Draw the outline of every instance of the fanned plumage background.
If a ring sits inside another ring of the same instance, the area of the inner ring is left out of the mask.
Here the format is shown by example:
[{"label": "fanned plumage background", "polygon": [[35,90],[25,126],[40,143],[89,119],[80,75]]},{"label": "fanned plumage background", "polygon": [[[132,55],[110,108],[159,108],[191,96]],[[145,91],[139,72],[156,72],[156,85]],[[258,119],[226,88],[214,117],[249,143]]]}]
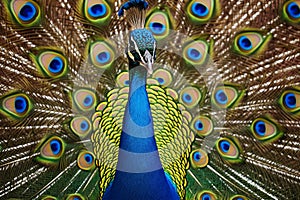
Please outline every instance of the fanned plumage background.
[{"label": "fanned plumage background", "polygon": [[[157,48],[155,70],[163,70],[150,76],[148,91],[152,104],[155,132],[164,167],[186,199],[298,199],[300,195],[300,123],[299,119],[300,95],[300,58],[299,1],[236,0],[224,1],[211,0],[183,1],[149,1],[146,20],[146,26],[153,34],[157,41]],[[20,0],[11,1],[3,0],[0,4],[0,189],[0,199],[55,199],[84,199],[96,199],[102,196],[108,184],[113,178],[117,158],[116,149],[120,136],[124,109],[127,101],[126,90],[128,78],[128,62],[125,54],[130,26],[125,17],[118,17],[117,12],[124,1],[91,1],[46,0],[42,1]],[[161,137],[160,115],[171,128],[177,126],[193,134],[186,140],[170,141],[171,147],[174,143],[184,155],[164,146],[170,136],[168,131]],[[29,2],[38,9],[32,20],[18,20],[18,7]],[[166,122],[168,103],[174,105],[174,115],[185,119],[186,126]],[[86,8],[97,3],[104,5],[105,13],[92,18]],[[209,14],[198,16],[194,12],[204,12],[205,8],[192,5],[199,2],[206,6]],[[97,140],[113,142],[111,149],[104,145],[97,146]],[[186,172],[176,170],[181,161],[189,166]],[[286,13],[288,5],[294,5],[295,16]],[[58,59],[52,71],[47,67],[54,58]],[[156,91],[156,87],[162,88],[161,94]],[[108,167],[101,164],[106,162],[112,165]],[[167,94],[172,97],[164,100]],[[16,2],[21,5],[10,6]],[[109,131],[108,135],[100,134]]]}]

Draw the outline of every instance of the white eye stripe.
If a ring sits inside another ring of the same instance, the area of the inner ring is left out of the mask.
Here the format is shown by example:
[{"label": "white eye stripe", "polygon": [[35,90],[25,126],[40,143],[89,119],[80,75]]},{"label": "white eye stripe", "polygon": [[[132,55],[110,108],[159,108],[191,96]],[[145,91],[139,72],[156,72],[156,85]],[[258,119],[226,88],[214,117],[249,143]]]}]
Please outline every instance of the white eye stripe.
[{"label": "white eye stripe", "polygon": [[[154,63],[154,59],[156,46],[156,42],[154,42],[153,55],[151,55],[151,53],[147,50],[146,50],[144,55],[146,60],[146,61],[145,61],[143,56],[141,54],[137,44],[133,37],[131,35],[130,40],[134,43],[134,47],[140,58],[142,62],[142,63],[146,64],[146,62],[147,61],[149,61],[149,56],[151,60],[150,62],[153,64]],[[130,58],[134,60],[134,56],[130,53],[129,54]],[[129,48],[128,47],[128,52],[130,52]]]},{"label": "white eye stripe", "polygon": [[142,62],[145,63],[145,62],[141,54],[135,41],[132,36],[131,39],[131,40],[134,44],[136,52],[138,53],[140,57]]},{"label": "white eye stripe", "polygon": [[130,51],[128,51],[128,54],[131,59],[134,60],[134,57]]},{"label": "white eye stripe", "polygon": [[152,63],[154,63],[154,60],[156,48],[156,42],[154,42],[154,45],[152,59]]}]

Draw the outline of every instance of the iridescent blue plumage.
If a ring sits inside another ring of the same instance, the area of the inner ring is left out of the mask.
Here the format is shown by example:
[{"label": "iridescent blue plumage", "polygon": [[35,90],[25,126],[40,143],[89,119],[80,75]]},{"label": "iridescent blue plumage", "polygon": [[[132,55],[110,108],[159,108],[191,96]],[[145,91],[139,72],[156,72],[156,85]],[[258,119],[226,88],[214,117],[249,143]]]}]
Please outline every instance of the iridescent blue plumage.
[{"label": "iridescent blue plumage", "polygon": [[290,2],[287,6],[287,12],[292,18],[299,19],[300,17],[300,8],[298,4],[294,2]]},{"label": "iridescent blue plumage", "polygon": [[255,131],[258,135],[263,136],[265,135],[266,127],[264,122],[262,121],[257,121],[255,124]]},{"label": "iridescent blue plumage", "polygon": [[88,8],[88,13],[89,13],[91,17],[97,18],[102,17],[106,14],[106,7],[102,4],[96,4]]},{"label": "iridescent blue plumage", "polygon": [[28,105],[27,105],[28,103],[26,99],[24,97],[20,96],[21,97],[16,97],[15,102],[15,108],[16,112],[21,113],[22,113],[27,109]]},{"label": "iridescent blue plumage", "polygon": [[207,14],[208,16],[209,10],[205,5],[198,2],[194,3],[192,5],[192,11],[194,14],[195,15],[199,17],[205,17]]},{"label": "iridescent blue plumage", "polygon": [[128,1],[121,6],[119,10],[118,15],[121,16],[124,14],[124,10],[127,10],[133,7],[136,7],[142,9],[140,10],[147,9],[148,7],[148,2],[147,2],[144,0],[132,0]]},{"label": "iridescent blue plumage", "polygon": [[[129,42],[129,52],[127,52],[129,61],[129,91],[128,102],[125,111],[120,142],[117,169],[115,176],[111,184],[104,194],[104,200],[117,200],[121,199],[126,200],[138,199],[151,200],[179,200],[179,196],[177,193],[176,187],[164,170],[162,166],[154,135],[153,121],[148,97],[146,89],[147,74],[150,66],[154,64],[149,61],[153,60],[155,53],[155,40],[151,33],[145,29],[138,29],[131,32]],[[153,55],[152,59],[149,55]]]},{"label": "iridescent blue plumage", "polygon": [[238,39],[238,44],[240,48],[246,51],[251,49],[252,47],[251,41],[245,36],[243,36]]},{"label": "iridescent blue plumage", "polygon": [[296,102],[297,102],[295,94],[291,93],[286,93],[288,94],[284,95],[283,100],[284,98],[284,103],[288,108],[292,109],[296,107]]},{"label": "iridescent blue plumage", "polygon": [[20,19],[26,22],[32,20],[35,16],[37,12],[37,11],[34,5],[30,2],[29,2],[25,4],[24,5],[20,10],[19,14],[18,15]]}]

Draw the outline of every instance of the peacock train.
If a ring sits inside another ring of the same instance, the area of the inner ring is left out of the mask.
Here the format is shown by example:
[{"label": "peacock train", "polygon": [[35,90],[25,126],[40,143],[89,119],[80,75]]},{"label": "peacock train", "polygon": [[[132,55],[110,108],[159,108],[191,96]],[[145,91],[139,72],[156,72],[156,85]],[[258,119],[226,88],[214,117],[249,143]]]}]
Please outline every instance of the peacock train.
[{"label": "peacock train", "polygon": [[223,200],[299,199],[300,193],[300,0],[160,0],[156,1],[148,0],[0,0],[0,199],[17,200],[97,200]]}]

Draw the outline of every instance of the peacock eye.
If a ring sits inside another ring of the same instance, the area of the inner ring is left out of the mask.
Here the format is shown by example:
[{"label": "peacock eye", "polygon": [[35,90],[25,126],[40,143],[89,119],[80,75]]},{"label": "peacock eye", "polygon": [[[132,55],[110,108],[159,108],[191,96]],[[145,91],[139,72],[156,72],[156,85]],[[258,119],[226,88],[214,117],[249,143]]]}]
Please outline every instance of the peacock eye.
[{"label": "peacock eye", "polygon": [[206,167],[209,161],[209,160],[208,156],[206,152],[200,149],[199,149],[192,151],[190,155],[190,161],[193,168],[202,168]]},{"label": "peacock eye", "polygon": [[116,81],[118,86],[120,87],[129,86],[129,73],[127,72],[122,72],[117,76]]},{"label": "peacock eye", "polygon": [[169,35],[170,31],[171,28],[172,30],[172,22],[170,18],[170,13],[167,11],[162,11],[155,9],[149,14],[146,20],[146,24],[145,27],[150,31],[151,31],[156,40],[160,40],[165,38]]},{"label": "peacock eye", "polygon": [[13,119],[21,119],[27,116],[33,108],[33,104],[29,97],[25,94],[21,93],[13,93],[3,97],[0,99],[1,105],[0,109],[3,113],[4,114]]},{"label": "peacock eye", "polygon": [[95,4],[89,7],[88,8],[88,13],[91,17],[95,18],[102,17],[106,14],[106,11],[107,13],[105,5],[101,4]]},{"label": "peacock eye", "polygon": [[218,10],[219,5],[219,1],[217,0],[193,0],[192,2],[191,0],[187,7],[187,14],[190,19],[193,23],[197,23],[197,24],[206,22],[210,20],[211,18],[215,16]]},{"label": "peacock eye", "polygon": [[161,34],[165,33],[166,29],[166,26],[163,24],[159,22],[150,22],[149,27],[152,32],[157,35],[163,35]]},{"label": "peacock eye", "polygon": [[206,62],[209,55],[209,49],[210,49],[209,45],[205,41],[198,39],[197,40],[190,42],[185,43],[183,47],[183,53],[182,55],[186,63],[194,66],[198,66],[203,64]]},{"label": "peacock eye", "polygon": [[216,143],[216,148],[218,152],[222,157],[223,159],[233,163],[236,162],[240,162],[239,156],[240,154],[240,148],[238,143],[237,140],[235,140],[228,138],[220,138]]},{"label": "peacock eye", "polygon": [[232,197],[231,196],[230,200],[247,200],[249,199],[242,195],[236,195]]},{"label": "peacock eye", "polygon": [[288,93],[286,94],[285,94],[283,98],[284,100],[284,104],[287,108],[292,109],[296,107],[297,103],[296,95],[293,93]]},{"label": "peacock eye", "polygon": [[212,133],[214,127],[213,123],[211,119],[205,116],[197,116],[199,117],[195,117],[192,123],[193,125],[193,129],[197,134],[197,135],[201,137],[209,135],[211,133]]},{"label": "peacock eye", "polygon": [[152,75],[152,77],[158,81],[161,86],[167,87],[172,83],[173,79],[173,78],[170,72],[166,70],[162,69],[159,69],[155,71]]},{"label": "peacock eye", "polygon": [[32,60],[36,63],[37,67],[45,77],[54,78],[58,78],[62,77],[66,75],[68,71],[68,64],[67,60],[64,55],[58,52],[50,50],[45,50],[36,56],[32,54],[30,54]]},{"label": "peacock eye", "polygon": [[87,151],[83,151],[81,152],[80,152],[77,159],[77,163],[80,169],[85,170],[90,170],[94,168],[95,166],[95,160],[94,156],[91,152]]},{"label": "peacock eye", "polygon": [[86,19],[88,19],[90,22],[98,24],[103,24],[107,22],[110,18],[111,13],[111,9],[107,2],[104,0],[84,0],[83,5],[83,13]]},{"label": "peacock eye", "polygon": [[285,3],[283,7],[283,17],[288,21],[296,24],[300,22],[300,1],[298,0],[290,0]]},{"label": "peacock eye", "polygon": [[94,109],[97,103],[97,101],[96,94],[91,90],[83,88],[84,89],[78,89],[78,90],[74,92],[73,97],[73,102],[76,107],[82,111],[90,111]]},{"label": "peacock eye", "polygon": [[41,13],[39,5],[35,2],[30,0],[12,0],[10,4],[9,9],[12,15],[17,22],[21,25],[27,27],[33,26],[39,22],[41,17]]},{"label": "peacock eye", "polygon": [[85,200],[85,199],[81,194],[75,193],[76,194],[71,194],[67,196],[66,200]]},{"label": "peacock eye", "polygon": [[86,117],[76,117],[72,119],[70,123],[70,127],[73,132],[80,137],[83,138],[85,137],[91,132],[92,128],[90,120]]},{"label": "peacock eye", "polygon": [[102,69],[106,69],[110,67],[112,64],[115,58],[114,49],[107,43],[103,41],[99,41],[92,44],[90,44],[89,51],[90,58],[93,65],[97,67]]},{"label": "peacock eye", "polygon": [[57,200],[57,198],[52,196],[46,196],[41,199],[43,200]]},{"label": "peacock eye", "polygon": [[243,32],[237,35],[234,40],[234,48],[236,52],[242,55],[246,56],[256,54],[264,50],[266,47],[271,37],[271,35],[270,35],[265,38],[260,34],[260,33],[252,31],[254,32],[247,31],[249,32]]},{"label": "peacock eye", "polygon": [[212,103],[218,107],[221,108],[231,108],[237,105],[240,101],[244,93],[244,91],[239,91],[237,86],[228,84],[224,84],[224,86],[218,86],[213,93],[212,98]]},{"label": "peacock eye", "polygon": [[208,190],[203,190],[205,191],[198,192],[197,197],[196,199],[199,200],[215,200],[217,199],[216,195],[212,192]]},{"label": "peacock eye", "polygon": [[278,139],[279,138],[283,135],[283,133],[279,128],[279,127],[276,123],[272,118],[262,117],[255,119],[252,123],[250,127],[251,131],[255,138],[261,141],[266,143],[271,142]]},{"label": "peacock eye", "polygon": [[296,89],[290,89],[283,92],[279,100],[279,104],[283,109],[284,110],[289,113],[296,114],[296,115],[299,114],[300,108],[300,90]]},{"label": "peacock eye", "polygon": [[197,2],[196,2],[192,4],[191,9],[192,12],[195,16],[200,17],[205,17],[209,14],[209,10],[210,10],[205,4]]},{"label": "peacock eye", "polygon": [[180,103],[184,104],[187,108],[192,108],[196,106],[202,99],[202,95],[199,89],[195,87],[191,86],[184,88],[180,93]]},{"label": "peacock eye", "polygon": [[40,152],[40,156],[37,157],[37,160],[41,163],[47,165],[56,164],[62,156],[64,153],[65,148],[65,144],[61,138],[56,136],[52,136],[52,137],[44,139],[42,143],[38,146],[40,146],[40,148],[38,148]]}]

